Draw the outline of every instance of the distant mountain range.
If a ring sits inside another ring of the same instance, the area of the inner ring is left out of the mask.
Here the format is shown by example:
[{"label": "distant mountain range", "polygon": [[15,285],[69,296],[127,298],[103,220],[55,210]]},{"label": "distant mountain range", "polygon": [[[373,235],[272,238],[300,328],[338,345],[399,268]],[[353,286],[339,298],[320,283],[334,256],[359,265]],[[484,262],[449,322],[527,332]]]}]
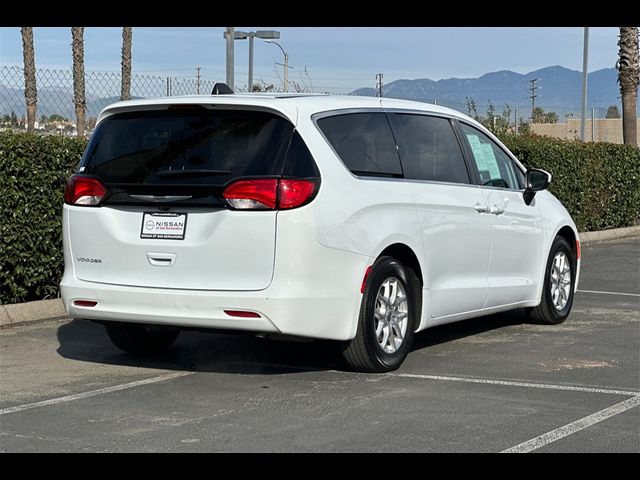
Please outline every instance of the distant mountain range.
[{"label": "distant mountain range", "polygon": [[[37,106],[38,112],[37,117],[44,115],[48,116],[55,113],[70,119],[75,119],[75,113],[73,99],[73,91],[62,88],[42,88],[38,90]],[[12,88],[0,85],[0,115],[9,114],[14,111],[18,117],[25,117],[26,111],[24,93],[23,89]],[[86,95],[86,107],[87,117],[96,117],[103,108],[120,100],[119,96],[101,97],[88,92]],[[142,97],[132,97],[133,100]]]},{"label": "distant mountain range", "polygon": [[[536,104],[548,108],[579,108],[581,101],[582,73],[559,66],[552,66],[525,74],[521,74],[506,70],[488,73],[477,78],[452,78],[435,81],[430,79],[396,80],[384,85],[383,92],[385,97],[399,98],[431,102],[435,100],[443,105],[452,104],[465,105],[467,97],[471,98],[479,105],[485,105],[490,102],[498,107],[507,104],[514,106],[527,106],[531,105],[529,80],[538,79],[536,84],[539,88],[537,92]],[[620,105],[617,71],[613,68],[596,70],[588,75],[588,107],[607,107],[611,105]],[[352,91],[352,95],[376,96],[376,89],[366,87]]]}]

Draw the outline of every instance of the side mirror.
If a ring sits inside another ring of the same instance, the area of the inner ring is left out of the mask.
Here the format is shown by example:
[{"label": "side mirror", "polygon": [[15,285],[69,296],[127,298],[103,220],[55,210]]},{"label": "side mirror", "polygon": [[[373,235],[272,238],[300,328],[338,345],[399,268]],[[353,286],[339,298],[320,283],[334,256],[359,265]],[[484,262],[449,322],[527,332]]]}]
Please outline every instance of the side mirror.
[{"label": "side mirror", "polygon": [[524,199],[526,204],[529,205],[533,200],[537,191],[539,191],[547,189],[551,181],[551,174],[543,170],[530,168],[526,173],[526,187],[524,193]]}]

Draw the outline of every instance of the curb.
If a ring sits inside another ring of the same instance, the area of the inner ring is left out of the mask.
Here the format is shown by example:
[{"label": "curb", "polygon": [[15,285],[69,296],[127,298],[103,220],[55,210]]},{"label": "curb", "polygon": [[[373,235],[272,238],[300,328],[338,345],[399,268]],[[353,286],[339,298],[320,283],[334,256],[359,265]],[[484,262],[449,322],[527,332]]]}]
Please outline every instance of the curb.
[{"label": "curb", "polygon": [[636,236],[640,236],[640,226],[633,226],[631,227],[626,227],[599,231],[587,232],[583,232],[579,233],[580,240],[581,244],[592,244],[611,240]]},{"label": "curb", "polygon": [[[60,298],[55,299],[35,301],[17,304],[0,305],[0,329],[3,329],[25,324],[42,323],[48,321],[58,320],[68,318],[62,302]],[[627,227],[600,231],[586,232],[579,233],[580,240],[581,244],[586,245],[635,236],[640,236],[640,226]]]},{"label": "curb", "polygon": [[17,304],[0,305],[0,329],[9,328],[14,326],[35,323],[66,318],[67,316],[61,298],[56,299],[35,301]]}]

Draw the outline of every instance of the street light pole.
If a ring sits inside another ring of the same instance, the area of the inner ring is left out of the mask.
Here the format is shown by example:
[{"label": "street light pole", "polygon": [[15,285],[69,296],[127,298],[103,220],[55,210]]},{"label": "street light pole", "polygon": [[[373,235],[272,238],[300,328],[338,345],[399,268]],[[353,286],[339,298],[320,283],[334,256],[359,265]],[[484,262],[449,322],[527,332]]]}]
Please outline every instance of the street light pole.
[{"label": "street light pole", "polygon": [[272,40],[267,40],[266,39],[267,43],[271,43],[274,44],[280,48],[283,54],[284,58],[284,92],[288,92],[288,55],[287,53],[280,44]]},{"label": "street light pole", "polygon": [[248,80],[248,92],[251,93],[253,89],[253,72],[254,50],[254,42],[255,32],[250,32],[249,37],[249,57]]},{"label": "street light pole", "polygon": [[269,39],[280,38],[280,32],[271,30],[259,30],[254,32],[247,32],[239,31],[233,33],[233,39],[238,40],[249,39],[249,58],[248,79],[247,88],[250,93],[253,89],[253,69],[254,47],[254,38]]},{"label": "street light pole", "polygon": [[589,31],[589,27],[584,27],[583,54],[583,68],[582,91],[581,114],[581,126],[580,135],[581,141],[585,142],[586,113],[587,105],[587,95],[588,73],[588,51]]},{"label": "street light pole", "polygon": [[226,83],[233,91],[234,87],[234,27],[226,27],[226,32],[225,30],[224,36],[226,39]]}]

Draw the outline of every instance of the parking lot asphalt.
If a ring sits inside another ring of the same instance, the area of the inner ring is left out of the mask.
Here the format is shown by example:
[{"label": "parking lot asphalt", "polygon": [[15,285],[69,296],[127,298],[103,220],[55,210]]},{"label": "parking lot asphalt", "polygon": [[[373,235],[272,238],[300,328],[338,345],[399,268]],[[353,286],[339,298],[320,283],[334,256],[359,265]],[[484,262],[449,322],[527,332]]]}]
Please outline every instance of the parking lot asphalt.
[{"label": "parking lot asphalt", "polygon": [[640,237],[583,247],[582,275],[571,315],[564,324],[556,326],[531,325],[521,310],[433,328],[417,335],[413,351],[399,370],[383,376],[345,372],[330,343],[287,343],[247,336],[184,332],[168,354],[147,360],[124,354],[110,344],[102,326],[81,320],[67,320],[0,330],[0,452],[142,451],[217,451],[502,452],[640,452]]}]

